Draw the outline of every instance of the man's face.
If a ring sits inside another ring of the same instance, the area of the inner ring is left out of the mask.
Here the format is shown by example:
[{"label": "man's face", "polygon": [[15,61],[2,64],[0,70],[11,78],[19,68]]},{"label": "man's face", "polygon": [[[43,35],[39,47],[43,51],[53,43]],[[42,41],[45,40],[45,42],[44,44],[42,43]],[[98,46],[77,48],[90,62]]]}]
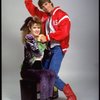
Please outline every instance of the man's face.
[{"label": "man's face", "polygon": [[50,13],[53,9],[52,3],[48,2],[44,2],[46,3],[43,3],[42,8],[43,11],[47,13]]}]

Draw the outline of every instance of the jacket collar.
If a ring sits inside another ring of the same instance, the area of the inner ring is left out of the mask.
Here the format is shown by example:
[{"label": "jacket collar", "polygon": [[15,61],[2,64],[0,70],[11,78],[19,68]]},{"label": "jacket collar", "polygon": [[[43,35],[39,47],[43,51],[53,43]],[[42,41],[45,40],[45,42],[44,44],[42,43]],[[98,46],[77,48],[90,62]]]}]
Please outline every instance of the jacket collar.
[{"label": "jacket collar", "polygon": [[58,9],[60,9],[60,7],[58,6],[56,7],[55,7],[49,15],[50,15],[50,16],[55,14]]}]

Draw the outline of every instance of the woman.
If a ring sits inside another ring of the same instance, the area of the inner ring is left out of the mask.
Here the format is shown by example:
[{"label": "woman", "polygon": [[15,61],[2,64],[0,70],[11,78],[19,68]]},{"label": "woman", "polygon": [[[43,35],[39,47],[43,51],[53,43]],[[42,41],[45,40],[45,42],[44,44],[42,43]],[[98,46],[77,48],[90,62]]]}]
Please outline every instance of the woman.
[{"label": "woman", "polygon": [[26,18],[25,22],[22,26],[20,30],[22,31],[22,39],[24,46],[24,60],[22,66],[21,73],[21,77],[24,79],[38,80],[37,81],[40,85],[40,100],[49,100],[52,96],[53,92],[53,88],[55,81],[55,73],[51,70],[49,70],[43,69],[42,63],[41,63],[44,56],[44,50],[47,49],[46,44],[39,42],[40,40],[40,36],[42,36],[41,23],[40,19],[36,16],[32,17],[30,17]]}]

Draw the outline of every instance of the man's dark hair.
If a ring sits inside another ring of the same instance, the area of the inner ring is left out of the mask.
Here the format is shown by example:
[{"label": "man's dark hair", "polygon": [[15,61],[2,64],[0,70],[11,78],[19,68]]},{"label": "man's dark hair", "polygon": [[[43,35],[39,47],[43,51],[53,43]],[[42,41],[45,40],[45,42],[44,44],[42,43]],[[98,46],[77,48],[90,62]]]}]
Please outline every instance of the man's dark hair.
[{"label": "man's dark hair", "polygon": [[[39,6],[42,10],[42,7],[43,3],[47,2],[51,3],[51,0],[39,0],[38,3]],[[52,5],[53,5],[53,4],[52,3]]]}]

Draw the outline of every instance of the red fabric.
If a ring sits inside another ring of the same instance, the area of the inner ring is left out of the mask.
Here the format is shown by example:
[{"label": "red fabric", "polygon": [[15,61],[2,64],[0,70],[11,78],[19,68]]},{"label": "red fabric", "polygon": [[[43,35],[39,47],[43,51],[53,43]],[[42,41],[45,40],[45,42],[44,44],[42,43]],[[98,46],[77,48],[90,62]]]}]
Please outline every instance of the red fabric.
[{"label": "red fabric", "polygon": [[67,84],[66,86],[65,84],[63,91],[67,98],[67,100],[77,100],[76,96],[72,90],[69,84]]}]

